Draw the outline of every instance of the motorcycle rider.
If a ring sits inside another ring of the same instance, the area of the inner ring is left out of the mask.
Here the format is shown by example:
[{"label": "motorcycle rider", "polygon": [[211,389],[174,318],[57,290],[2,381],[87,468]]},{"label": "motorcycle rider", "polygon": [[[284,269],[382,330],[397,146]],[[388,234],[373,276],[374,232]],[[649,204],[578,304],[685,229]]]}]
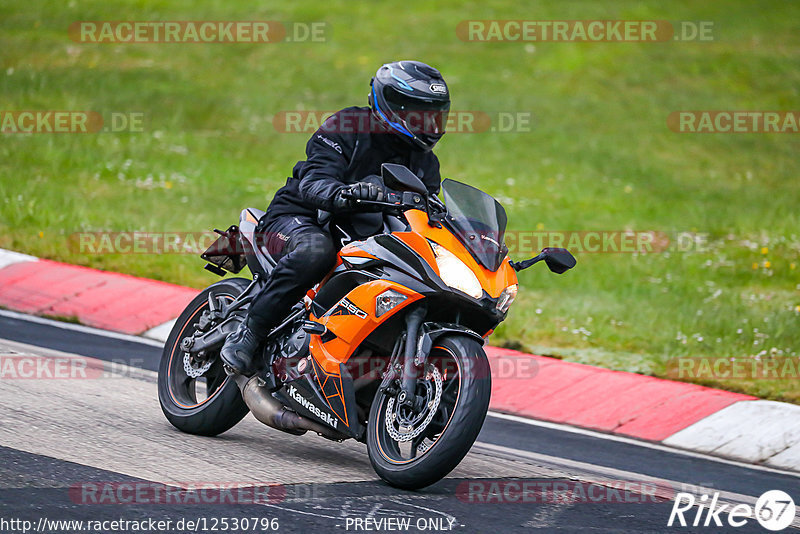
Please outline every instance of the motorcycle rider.
[{"label": "motorcycle rider", "polygon": [[404,164],[421,179],[431,194],[438,193],[441,180],[438,160],[431,150],[444,133],[450,102],[449,91],[439,71],[424,63],[416,61],[399,61],[382,65],[372,79],[368,107],[345,108],[330,117],[312,136],[306,146],[306,160],[297,162],[285,186],[277,191],[257,229],[266,239],[266,245],[277,262],[263,287],[250,304],[246,319],[227,338],[221,350],[223,362],[236,373],[247,374],[252,371],[256,351],[266,336],[304,295],[329,272],[335,262],[337,248],[330,233],[318,218],[318,210],[340,215],[357,210],[356,200],[381,201],[384,195],[382,187],[369,178],[380,174],[382,163]]}]

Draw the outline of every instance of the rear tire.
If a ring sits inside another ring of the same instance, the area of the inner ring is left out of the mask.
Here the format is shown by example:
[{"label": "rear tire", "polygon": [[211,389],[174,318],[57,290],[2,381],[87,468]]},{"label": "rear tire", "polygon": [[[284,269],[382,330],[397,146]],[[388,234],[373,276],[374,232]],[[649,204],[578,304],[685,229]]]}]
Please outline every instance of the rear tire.
[{"label": "rear tire", "polygon": [[211,292],[217,299],[234,300],[249,284],[248,280],[241,278],[231,278],[216,283],[203,290],[186,308],[178,318],[165,344],[158,373],[158,396],[163,413],[173,426],[187,433],[208,436],[215,436],[228,430],[238,423],[249,411],[234,380],[224,372],[218,350],[210,356],[211,366],[200,378],[205,378],[206,396],[203,400],[198,398],[196,381],[184,371],[183,353],[180,349],[181,340],[194,332],[196,322],[204,310],[208,310],[208,296]]},{"label": "rear tire", "polygon": [[[438,423],[431,422],[419,437],[411,440],[411,447],[418,452],[418,440],[429,440],[423,453],[414,452],[411,458],[404,458],[400,452],[399,443],[392,438],[386,428],[387,403],[390,397],[379,391],[373,400],[367,425],[367,442],[369,458],[376,473],[391,486],[409,490],[423,488],[440,480],[456,467],[468,452],[478,435],[488,410],[491,391],[491,375],[488,360],[480,343],[466,336],[450,336],[438,340],[427,362],[444,361],[450,357],[457,368],[458,377],[450,376],[449,380],[459,380],[452,384],[452,412],[442,411],[443,417]],[[444,409],[448,386],[443,386],[442,400],[436,412]],[[443,385],[448,379],[445,371]]]}]

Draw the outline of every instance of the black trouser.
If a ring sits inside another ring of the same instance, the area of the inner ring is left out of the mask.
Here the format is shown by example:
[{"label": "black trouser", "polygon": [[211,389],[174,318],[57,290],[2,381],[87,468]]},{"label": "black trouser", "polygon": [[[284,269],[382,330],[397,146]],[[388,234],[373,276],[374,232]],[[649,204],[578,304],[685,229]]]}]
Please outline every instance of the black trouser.
[{"label": "black trouser", "polygon": [[283,215],[259,227],[266,245],[277,264],[268,277],[265,285],[255,297],[250,306],[247,319],[248,325],[257,335],[265,335],[285,318],[292,306],[301,300],[307,291],[322,279],[335,264],[336,250],[332,237],[310,217]]}]

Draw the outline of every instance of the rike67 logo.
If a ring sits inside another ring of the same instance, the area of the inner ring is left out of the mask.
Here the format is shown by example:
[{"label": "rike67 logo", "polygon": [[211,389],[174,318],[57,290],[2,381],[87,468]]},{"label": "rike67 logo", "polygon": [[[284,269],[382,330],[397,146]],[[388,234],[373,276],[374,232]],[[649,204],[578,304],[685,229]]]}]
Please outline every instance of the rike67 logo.
[{"label": "rike67 logo", "polygon": [[725,522],[729,527],[741,527],[747,524],[753,518],[765,529],[772,531],[780,531],[790,526],[795,519],[796,507],[792,498],[785,492],[778,490],[770,490],[761,495],[757,500],[754,507],[747,504],[732,504],[719,502],[719,493],[714,493],[712,497],[706,494],[702,495],[698,498],[694,495],[689,493],[677,493],[669,518],[667,526],[692,527],[723,527]]}]

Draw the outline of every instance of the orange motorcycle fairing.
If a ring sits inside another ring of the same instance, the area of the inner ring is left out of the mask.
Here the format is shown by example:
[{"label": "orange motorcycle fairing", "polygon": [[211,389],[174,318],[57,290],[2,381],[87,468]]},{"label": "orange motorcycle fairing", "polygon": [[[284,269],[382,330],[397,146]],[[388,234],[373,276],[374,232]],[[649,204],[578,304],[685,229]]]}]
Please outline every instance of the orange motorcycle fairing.
[{"label": "orange motorcycle fairing", "polygon": [[362,258],[375,259],[375,256],[367,252],[357,245],[364,242],[353,242],[345,246],[340,250],[339,257],[340,260],[345,259],[348,257],[357,257]]},{"label": "orange motorcycle fairing", "polygon": [[[421,228],[417,230],[409,232],[394,232],[392,235],[404,243],[421,256],[424,261],[432,268],[437,275],[441,274],[438,267],[433,250],[424,233],[425,228]],[[425,223],[427,228],[434,229]]]},{"label": "orange motorcycle fairing", "polygon": [[[311,335],[309,347],[313,360],[329,375],[339,375],[339,365],[346,362],[366,337],[382,324],[404,308],[422,298],[421,294],[409,288],[387,280],[375,280],[356,287],[344,297],[319,319],[311,316],[311,320],[326,326],[326,333],[322,335]],[[393,290],[405,296],[405,300],[379,317],[376,316],[376,298],[387,290]],[[334,336],[323,342],[322,337],[328,338]]]},{"label": "orange motorcycle fairing", "polygon": [[[492,271],[479,264],[466,248],[451,231],[445,228],[431,227],[428,223],[428,216],[425,212],[418,210],[409,210],[404,214],[412,229],[411,233],[394,233],[393,235],[403,239],[402,235],[415,234],[431,240],[457,256],[477,277],[485,291],[493,298],[498,298],[503,291],[509,286],[518,283],[516,273],[509,263],[508,258],[504,259],[498,271]],[[430,264],[436,269],[435,258]],[[419,254],[420,248],[412,246]]]},{"label": "orange motorcycle fairing", "polygon": [[341,367],[337,368],[336,373],[328,373],[321,367],[315,359],[312,359],[313,371],[313,375],[326,402],[332,413],[350,429],[351,424],[347,408],[349,404],[345,396],[345,390],[342,382]]}]

